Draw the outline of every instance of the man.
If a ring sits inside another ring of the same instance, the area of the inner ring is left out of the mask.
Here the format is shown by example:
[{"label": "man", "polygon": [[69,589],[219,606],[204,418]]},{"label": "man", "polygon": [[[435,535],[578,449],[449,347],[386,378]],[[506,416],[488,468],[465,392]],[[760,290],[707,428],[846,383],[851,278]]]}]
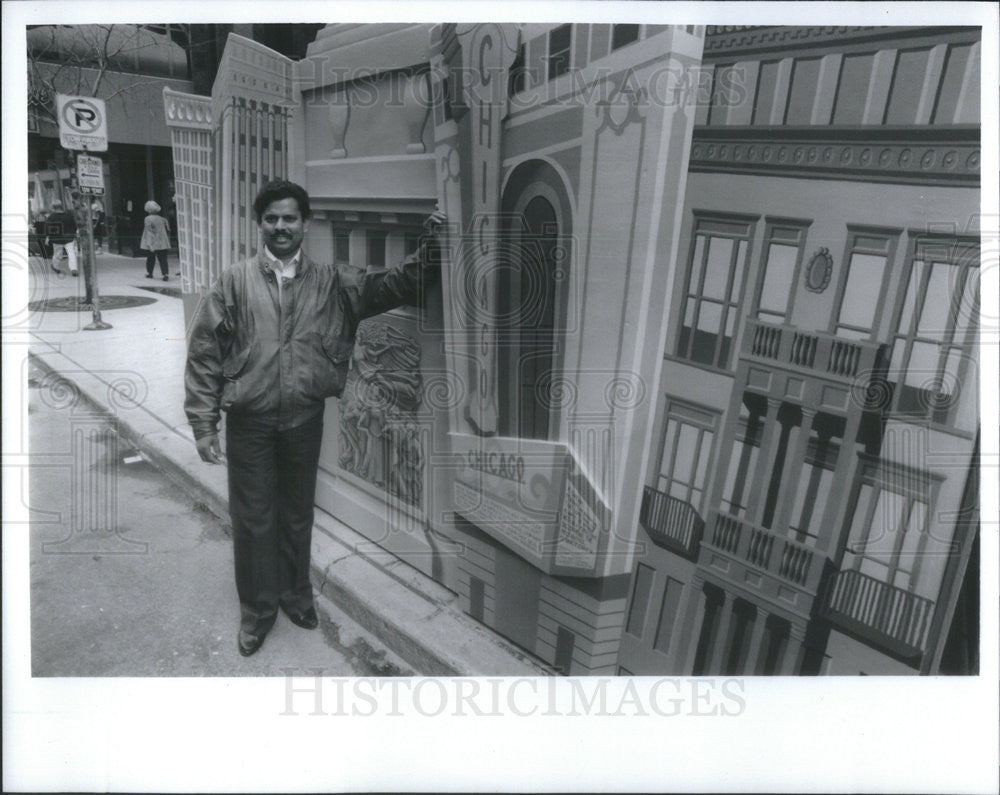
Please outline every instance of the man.
[{"label": "man", "polygon": [[52,248],[51,268],[57,273],[63,272],[56,266],[57,260],[61,259],[64,254],[67,260],[68,267],[73,276],[78,276],[76,239],[77,231],[77,224],[74,212],[65,210],[62,200],[57,199],[52,202],[52,211],[46,222],[48,241]]},{"label": "man", "polygon": [[[309,576],[311,531],[325,398],[342,393],[358,323],[365,318],[420,299],[421,287],[437,273],[436,257],[428,241],[395,269],[359,274],[310,260],[301,249],[310,216],[309,198],[304,189],[289,181],[272,181],[255,198],[254,210],[264,247],[257,255],[226,270],[200,304],[191,327],[185,379],[185,408],[201,459],[212,464],[223,462],[217,432],[220,409],[227,411],[226,434],[230,512],[233,528],[236,580],[241,609],[238,648],[247,657],[259,649],[281,608],[296,625],[312,630],[318,623]],[[435,212],[428,220],[428,229],[439,227],[444,215]]]}]

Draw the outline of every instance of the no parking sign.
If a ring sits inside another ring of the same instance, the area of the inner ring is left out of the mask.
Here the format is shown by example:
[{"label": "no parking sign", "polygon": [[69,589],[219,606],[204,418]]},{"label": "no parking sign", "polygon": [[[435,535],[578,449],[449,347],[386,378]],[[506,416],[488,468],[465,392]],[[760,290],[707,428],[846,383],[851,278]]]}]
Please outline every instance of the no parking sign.
[{"label": "no parking sign", "polygon": [[107,151],[108,146],[106,109],[104,100],[92,97],[73,96],[56,94],[57,113],[61,145],[68,149],[91,151]]}]

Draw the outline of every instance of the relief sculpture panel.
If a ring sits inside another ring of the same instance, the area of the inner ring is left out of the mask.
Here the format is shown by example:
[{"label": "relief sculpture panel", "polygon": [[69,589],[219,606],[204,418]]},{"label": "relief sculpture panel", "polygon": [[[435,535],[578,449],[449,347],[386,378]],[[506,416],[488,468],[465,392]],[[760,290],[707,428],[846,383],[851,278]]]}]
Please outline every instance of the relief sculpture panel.
[{"label": "relief sculpture panel", "polygon": [[351,369],[341,402],[339,467],[383,489],[395,498],[418,508],[422,507],[424,472],[424,453],[416,414],[422,400],[422,381],[420,373],[420,347],[412,337],[383,322],[366,321],[359,326]]}]

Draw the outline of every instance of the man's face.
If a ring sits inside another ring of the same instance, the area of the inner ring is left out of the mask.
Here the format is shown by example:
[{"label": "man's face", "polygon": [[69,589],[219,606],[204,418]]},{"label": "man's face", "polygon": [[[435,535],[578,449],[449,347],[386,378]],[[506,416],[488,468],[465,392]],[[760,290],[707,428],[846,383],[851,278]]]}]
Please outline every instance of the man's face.
[{"label": "man's face", "polygon": [[308,223],[302,218],[297,201],[293,198],[285,198],[271,203],[266,206],[261,218],[260,227],[264,243],[275,257],[282,259],[291,258],[301,245]]}]

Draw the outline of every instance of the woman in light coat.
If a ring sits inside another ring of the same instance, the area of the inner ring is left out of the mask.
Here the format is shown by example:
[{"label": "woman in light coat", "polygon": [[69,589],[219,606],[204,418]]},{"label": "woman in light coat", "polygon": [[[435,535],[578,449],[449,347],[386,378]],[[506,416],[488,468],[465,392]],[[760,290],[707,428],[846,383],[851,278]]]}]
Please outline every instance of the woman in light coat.
[{"label": "woman in light coat", "polygon": [[144,209],[147,215],[144,221],[144,228],[139,247],[147,252],[146,261],[147,278],[153,278],[154,262],[158,259],[163,280],[168,281],[168,264],[167,257],[170,246],[169,237],[169,224],[163,216],[159,215],[161,208],[156,202],[151,200],[144,205]]}]

